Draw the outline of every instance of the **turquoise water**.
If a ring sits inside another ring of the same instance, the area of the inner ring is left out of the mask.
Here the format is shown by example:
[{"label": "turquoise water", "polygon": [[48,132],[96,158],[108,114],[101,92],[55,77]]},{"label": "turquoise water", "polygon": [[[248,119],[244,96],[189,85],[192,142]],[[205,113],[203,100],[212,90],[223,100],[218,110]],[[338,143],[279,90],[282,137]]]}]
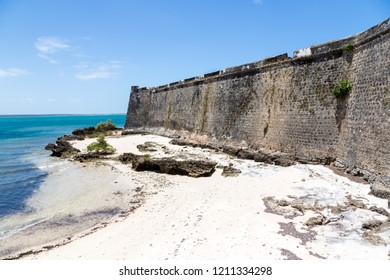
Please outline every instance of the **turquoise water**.
[{"label": "turquoise water", "polygon": [[47,172],[40,164],[44,165],[51,152],[43,149],[50,142],[54,142],[59,137],[65,134],[70,134],[75,128],[83,128],[89,126],[94,126],[99,122],[110,119],[119,127],[123,127],[125,122],[125,114],[121,115],[45,115],[23,116],[0,116],[0,217],[21,212],[27,212],[30,210],[25,204],[26,201],[47,177]]}]

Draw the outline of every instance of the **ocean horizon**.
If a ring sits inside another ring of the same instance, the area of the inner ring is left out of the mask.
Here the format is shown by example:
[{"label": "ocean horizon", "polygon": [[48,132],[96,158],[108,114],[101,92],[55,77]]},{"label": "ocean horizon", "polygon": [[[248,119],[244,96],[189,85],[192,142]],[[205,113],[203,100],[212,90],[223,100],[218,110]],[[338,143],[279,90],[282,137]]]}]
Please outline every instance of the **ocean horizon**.
[{"label": "ocean horizon", "polygon": [[102,121],[112,120],[119,127],[123,127],[125,122],[126,114],[56,114],[18,115],[0,115],[0,226],[0,238],[8,236],[10,232],[17,232],[13,225],[21,229],[29,226],[21,222],[12,223],[4,223],[5,219],[10,220],[10,217],[28,213],[33,213],[36,209],[30,205],[25,204],[27,200],[31,199],[54,168],[58,168],[66,162],[50,157],[51,152],[44,149],[47,144],[66,134],[70,134],[75,129],[93,126]]}]

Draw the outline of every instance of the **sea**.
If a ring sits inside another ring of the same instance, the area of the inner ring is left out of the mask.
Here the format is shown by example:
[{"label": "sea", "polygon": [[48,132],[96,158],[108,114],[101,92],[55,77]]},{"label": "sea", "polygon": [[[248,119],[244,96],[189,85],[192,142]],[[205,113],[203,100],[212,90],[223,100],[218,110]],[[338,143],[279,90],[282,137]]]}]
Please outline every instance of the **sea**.
[{"label": "sea", "polygon": [[[55,142],[57,138],[66,134],[70,134],[74,129],[95,126],[100,122],[110,120],[118,127],[123,127],[125,122],[126,114],[116,114],[114,115],[6,115],[0,116],[0,240],[14,231],[7,226],[1,221],[7,221],[7,217],[33,212],[32,206],[26,203],[29,200],[34,196],[48,177],[49,173],[56,167],[63,165],[65,161],[50,157],[51,152],[44,149],[47,144]],[[29,226],[18,223],[18,228]]]}]

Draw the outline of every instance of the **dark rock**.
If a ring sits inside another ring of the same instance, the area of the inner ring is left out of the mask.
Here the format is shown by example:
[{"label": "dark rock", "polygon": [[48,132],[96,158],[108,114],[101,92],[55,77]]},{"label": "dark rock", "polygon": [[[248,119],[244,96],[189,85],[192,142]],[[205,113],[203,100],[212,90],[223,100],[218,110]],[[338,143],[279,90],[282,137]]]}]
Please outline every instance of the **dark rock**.
[{"label": "dark rock", "polygon": [[132,163],[132,168],[137,171],[152,171],[160,173],[165,173],[173,175],[183,175],[193,177],[209,177],[214,173],[217,163],[211,161],[205,160],[177,160],[173,158],[150,158],[139,155],[135,155],[131,153],[125,153],[117,158],[123,163]]},{"label": "dark rock", "polygon": [[322,216],[314,216],[316,217],[312,217],[308,219],[305,223],[306,226],[311,227],[318,225],[323,225],[325,221],[325,218]]},{"label": "dark rock", "polygon": [[118,160],[125,164],[132,163],[132,161],[136,158],[141,156],[137,155],[136,155],[132,153],[124,153],[118,157]]},{"label": "dark rock", "polygon": [[45,146],[45,150],[51,150],[52,151],[57,148],[57,145],[54,143],[50,143]]},{"label": "dark rock", "polygon": [[282,167],[287,167],[293,165],[294,165],[295,161],[290,157],[287,155],[278,155],[277,157],[273,156],[271,159],[271,161],[275,163],[275,165],[284,166]]},{"label": "dark rock", "polygon": [[231,146],[224,145],[226,146],[222,146],[222,151],[227,154],[234,156],[238,156],[237,155],[240,150],[241,149]]},{"label": "dark rock", "polygon": [[266,154],[260,151],[261,152],[256,153],[254,156],[254,161],[257,162],[272,163],[271,159],[269,154]]},{"label": "dark rock", "polygon": [[350,199],[349,201],[349,205],[352,206],[357,207],[355,208],[366,209],[367,207],[361,200],[355,199]]},{"label": "dark rock", "polygon": [[363,175],[359,169],[358,168],[354,168],[351,172],[352,175],[355,176],[362,176]]},{"label": "dark rock", "polygon": [[149,134],[149,132],[141,130],[133,130],[129,129],[126,129],[122,130],[121,136],[122,135],[136,135],[138,134],[145,135]]},{"label": "dark rock", "polygon": [[229,166],[227,166],[223,167],[223,171],[221,175],[225,177],[235,177],[237,176],[242,172],[238,169],[233,167],[231,163]]},{"label": "dark rock", "polygon": [[329,165],[333,163],[336,159],[335,157],[325,157],[320,159],[320,163],[324,165]]},{"label": "dark rock", "polygon": [[204,160],[178,160],[171,158],[159,158],[155,159],[151,158],[146,158],[142,156],[133,159],[132,164],[132,168],[138,171],[151,171],[165,173],[175,175],[184,175],[192,177],[209,177],[214,173],[216,164],[215,162]]},{"label": "dark rock", "polygon": [[103,156],[107,154],[102,153],[99,153],[95,152],[93,153],[88,153],[78,154],[74,156],[74,160],[81,162],[92,161],[92,160],[101,159],[105,157]]},{"label": "dark rock", "polygon": [[198,147],[204,149],[209,149],[216,150],[217,148],[213,145],[205,143],[203,143],[195,142],[183,139],[182,139],[176,138],[178,139],[172,139],[169,143],[174,145],[185,146]]},{"label": "dark rock", "polygon": [[382,207],[371,206],[369,209],[369,210],[385,216],[389,216],[389,213]]},{"label": "dark rock", "polygon": [[153,152],[157,151],[157,148],[155,147],[159,146],[159,144],[154,142],[144,142],[146,143],[137,145],[137,149],[142,152]]},{"label": "dark rock", "polygon": [[377,228],[381,226],[382,225],[382,221],[378,220],[371,220],[362,224],[362,228],[365,229],[372,230]]},{"label": "dark rock", "polygon": [[80,129],[76,129],[71,133],[74,135],[78,136],[82,136],[86,137],[84,136],[95,133],[96,131],[95,127],[91,126],[92,127],[88,127]]},{"label": "dark rock", "polygon": [[375,183],[377,184],[372,185],[370,189],[371,189],[370,194],[371,194],[377,197],[385,199],[390,199],[390,188],[380,183]]},{"label": "dark rock", "polygon": [[71,134],[73,135],[64,135],[61,139],[65,140],[66,141],[82,140],[83,140],[86,138],[82,135],[75,135]]},{"label": "dark rock", "polygon": [[270,164],[273,164],[285,167],[293,165],[295,161],[292,157],[286,154],[278,153],[273,153],[267,154],[263,152],[260,151],[254,155],[254,160],[257,162],[262,162]]},{"label": "dark rock", "polygon": [[55,144],[53,143],[48,144],[45,148],[47,150],[51,150],[52,152],[51,156],[58,157],[64,157],[72,155],[81,151],[75,148],[67,141],[61,138],[57,140]]},{"label": "dark rock", "polygon": [[287,200],[283,199],[282,199],[278,201],[278,205],[282,207],[285,207],[290,205],[290,204]]},{"label": "dark rock", "polygon": [[240,149],[237,153],[237,155],[236,153],[237,158],[244,159],[254,160],[254,159],[256,152],[252,150]]},{"label": "dark rock", "polygon": [[168,143],[175,145],[182,146],[186,146],[190,145],[189,141],[182,139],[173,139]]}]

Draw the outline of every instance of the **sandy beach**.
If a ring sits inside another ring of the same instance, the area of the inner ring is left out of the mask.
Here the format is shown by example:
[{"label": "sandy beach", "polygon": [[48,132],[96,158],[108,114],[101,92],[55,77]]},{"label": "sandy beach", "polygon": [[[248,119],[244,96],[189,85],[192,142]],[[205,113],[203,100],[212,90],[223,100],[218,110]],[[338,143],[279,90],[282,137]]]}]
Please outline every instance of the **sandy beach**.
[{"label": "sandy beach", "polygon": [[[216,170],[211,177],[194,178],[186,176],[164,174],[147,171],[141,172],[134,171],[129,164],[125,164],[113,159],[107,159],[100,163],[73,163],[84,169],[109,170],[107,175],[95,177],[96,191],[89,201],[77,201],[77,197],[69,199],[70,206],[81,214],[83,202],[94,206],[94,195],[110,197],[107,205],[99,205],[96,209],[114,209],[116,204],[120,209],[114,215],[105,217],[91,228],[74,228],[66,234],[60,234],[56,240],[48,239],[45,245],[26,249],[27,253],[18,256],[28,259],[56,259],[159,260],[194,260],[259,259],[281,260],[286,259],[359,259],[366,260],[371,259],[386,260],[390,258],[390,231],[387,201],[370,195],[370,185],[352,181],[345,177],[337,175],[326,166],[296,164],[288,168],[235,158],[225,154],[206,149],[172,145],[169,138],[155,135],[128,135],[107,137],[107,141],[118,150],[112,157],[129,152],[143,155],[135,146],[149,142],[154,142],[155,151],[147,152],[153,158],[164,157],[207,159],[218,163]],[[242,172],[236,176],[224,177],[222,167],[230,165]],[[86,153],[86,146],[95,139],[72,142],[75,147]],[[55,179],[64,182],[71,179],[66,172],[60,172]],[[8,242],[23,242],[21,238]],[[110,178],[110,183],[103,179]]]}]

